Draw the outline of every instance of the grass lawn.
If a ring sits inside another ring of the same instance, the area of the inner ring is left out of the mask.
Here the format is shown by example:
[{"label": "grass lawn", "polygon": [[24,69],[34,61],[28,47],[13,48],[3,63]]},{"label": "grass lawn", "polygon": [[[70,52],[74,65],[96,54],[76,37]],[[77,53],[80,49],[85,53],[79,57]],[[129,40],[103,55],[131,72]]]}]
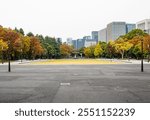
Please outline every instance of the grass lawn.
[{"label": "grass lawn", "polygon": [[59,65],[72,64],[70,65],[74,64],[72,65],[76,64],[74,65],[83,64],[83,65],[90,64],[118,64],[122,62],[115,62],[110,60],[106,60],[94,59],[52,59],[54,60],[50,60],[42,61],[43,60],[39,61],[34,61],[29,64],[33,64],[37,65],[35,64],[48,65],[48,64],[57,65],[58,64]]}]

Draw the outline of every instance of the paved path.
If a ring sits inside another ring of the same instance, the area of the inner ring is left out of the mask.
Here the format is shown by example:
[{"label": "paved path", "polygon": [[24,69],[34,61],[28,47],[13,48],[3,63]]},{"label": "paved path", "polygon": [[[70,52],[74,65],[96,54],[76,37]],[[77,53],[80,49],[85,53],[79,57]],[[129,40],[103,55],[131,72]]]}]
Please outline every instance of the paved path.
[{"label": "paved path", "polygon": [[139,103],[150,102],[150,65],[145,65],[145,72],[143,73],[140,72],[140,64],[124,64],[120,65],[37,65],[39,66],[31,65],[12,65],[12,72],[10,73],[7,72],[7,65],[0,65],[0,102],[17,102],[22,103],[20,102],[37,103],[35,102],[42,103],[54,103],[66,102],[71,103],[81,103],[81,102],[85,103],[92,102],[101,103],[105,102],[106,103],[117,103],[115,102],[123,103],[132,102]]}]

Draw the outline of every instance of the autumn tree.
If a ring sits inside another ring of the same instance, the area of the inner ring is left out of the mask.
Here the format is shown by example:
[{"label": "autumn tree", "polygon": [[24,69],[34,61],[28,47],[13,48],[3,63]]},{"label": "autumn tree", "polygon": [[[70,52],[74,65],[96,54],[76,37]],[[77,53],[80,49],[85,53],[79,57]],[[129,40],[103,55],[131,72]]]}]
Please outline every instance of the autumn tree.
[{"label": "autumn tree", "polygon": [[107,55],[109,58],[113,58],[115,54],[115,42],[111,40],[110,40],[107,45],[107,49],[106,47],[107,51]]},{"label": "autumn tree", "polygon": [[8,44],[1,39],[0,40],[0,52],[5,51],[8,49]]},{"label": "autumn tree", "polygon": [[16,41],[19,39],[19,33],[18,33],[15,31],[11,29],[7,29],[4,39],[4,42],[5,40],[8,44],[8,54],[10,54],[11,59],[16,59],[17,55],[16,51],[15,46]]},{"label": "autumn tree", "polygon": [[84,49],[84,53],[85,57],[90,58],[92,55],[91,51],[89,47],[85,48]]},{"label": "autumn tree", "polygon": [[8,46],[6,42],[4,42],[1,38],[0,41],[0,51],[2,62],[3,65],[3,52],[7,50],[8,48]]},{"label": "autumn tree", "polygon": [[148,35],[144,37],[144,50],[147,52],[148,56],[148,63],[150,59],[150,35]]},{"label": "autumn tree", "polygon": [[73,51],[73,48],[65,43],[61,45],[60,46],[61,55],[64,57],[69,57]]},{"label": "autumn tree", "polygon": [[31,32],[30,32],[25,36],[22,28],[18,29],[16,28],[13,30],[9,28],[3,28],[1,25],[0,28],[0,39],[1,39],[8,44],[8,48],[7,54],[5,51],[4,56],[7,57],[8,57],[8,53],[10,54],[11,58],[12,59],[16,60],[20,58],[20,55],[23,55],[24,58],[34,58],[43,56],[43,52],[46,57],[48,54],[55,57],[55,58],[60,57],[60,41],[56,41],[56,39],[48,36],[44,37],[41,35],[36,35],[36,36]]},{"label": "autumn tree", "polygon": [[26,36],[24,37],[22,37],[22,48],[23,54],[26,54],[30,49],[30,41],[31,43],[30,39],[31,41],[30,37]]},{"label": "autumn tree", "polygon": [[6,41],[5,43],[1,38],[0,41],[0,53],[1,53],[7,50],[8,49],[8,45]]},{"label": "autumn tree", "polygon": [[30,48],[29,52],[30,58],[35,59],[35,57],[39,55],[39,56],[43,54],[42,53],[44,52],[44,49],[43,49],[41,44],[38,38],[36,37],[30,37]]},{"label": "autumn tree", "polygon": [[7,29],[2,27],[1,25],[0,28],[0,39],[3,39],[5,42],[4,38],[6,35]]},{"label": "autumn tree", "polygon": [[22,58],[26,58],[28,51],[29,53],[30,47],[30,37],[26,36],[23,36],[21,33],[19,37],[15,42],[14,45],[14,49],[20,54],[21,58],[24,57]]},{"label": "autumn tree", "polygon": [[95,47],[94,52],[94,56],[98,58],[102,55],[103,51],[101,46],[99,42]]},{"label": "autumn tree", "polygon": [[84,53],[85,57],[89,58],[93,58],[94,56],[95,46],[91,46],[84,48]]},{"label": "autumn tree", "polygon": [[101,42],[100,40],[99,44],[101,45],[102,51],[101,57],[107,57],[107,43],[105,42]]},{"label": "autumn tree", "polygon": [[132,44],[128,42],[126,42],[121,38],[117,40],[116,40],[114,45],[115,47],[116,52],[120,54],[121,54],[121,58],[123,59],[124,57],[124,53],[129,50],[132,46]]}]

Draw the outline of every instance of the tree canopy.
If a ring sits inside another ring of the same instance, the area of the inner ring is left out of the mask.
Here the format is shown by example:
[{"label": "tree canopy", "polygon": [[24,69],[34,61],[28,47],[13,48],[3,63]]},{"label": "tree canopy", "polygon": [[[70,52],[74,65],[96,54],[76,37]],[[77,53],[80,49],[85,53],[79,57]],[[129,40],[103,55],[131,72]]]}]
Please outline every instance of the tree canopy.
[{"label": "tree canopy", "polygon": [[7,57],[8,51],[10,55],[12,60],[16,60],[20,59],[21,54],[23,58],[26,59],[49,58],[47,59],[56,58],[65,58],[72,57],[75,55],[81,56],[89,58],[98,58],[102,57],[109,58],[133,58],[140,59],[141,57],[141,42],[143,39],[144,47],[143,45],[144,51],[144,57],[146,58],[150,58],[150,35],[149,35],[141,30],[137,29],[133,30],[125,35],[121,36],[117,39],[112,41],[107,42],[109,43],[103,42],[99,42],[95,45],[94,46],[84,47],[78,50],[76,50],[71,46],[70,46],[65,43],[61,43],[61,41],[53,37],[40,35],[36,34],[36,35],[31,32],[25,34],[23,29],[21,27],[20,29],[16,28],[14,30],[10,28],[5,28],[1,26],[0,27],[0,59],[3,51],[4,55],[3,58],[7,59],[8,55]]}]

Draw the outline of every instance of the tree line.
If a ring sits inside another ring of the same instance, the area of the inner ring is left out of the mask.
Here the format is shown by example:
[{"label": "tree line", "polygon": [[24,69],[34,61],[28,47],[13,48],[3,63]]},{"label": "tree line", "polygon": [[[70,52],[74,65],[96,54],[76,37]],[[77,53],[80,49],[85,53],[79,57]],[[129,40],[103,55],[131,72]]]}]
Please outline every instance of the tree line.
[{"label": "tree line", "polygon": [[61,43],[62,45],[61,41],[51,37],[47,36],[45,37],[41,35],[35,35],[31,32],[30,32],[25,35],[24,31],[22,28],[18,29],[17,28],[13,29],[9,28],[5,28],[1,26],[0,27],[0,59],[6,60],[8,59],[8,55],[10,55],[10,59],[13,60],[23,59],[27,59],[50,58],[60,58],[61,56],[60,49]]},{"label": "tree line", "polygon": [[8,60],[8,55],[10,55],[10,60],[29,59],[47,59],[70,58],[76,56],[78,56],[88,58],[129,58],[140,59],[142,55],[141,48],[141,42],[143,39],[143,44],[144,56],[145,58],[149,58],[150,54],[150,36],[146,33],[139,29],[132,30],[132,31],[125,35],[119,37],[118,39],[114,40],[110,40],[108,43],[104,42],[99,42],[96,45],[88,47],[84,47],[78,50],[74,49],[73,46],[70,46],[65,43],[63,43],[58,39],[52,37],[40,35],[35,35],[31,32],[30,32],[25,35],[24,31],[21,27],[20,29],[14,28],[16,29],[6,28],[0,26],[0,59]]},{"label": "tree line", "polygon": [[74,56],[75,54],[81,57],[81,53],[84,58],[112,58],[125,59],[123,58],[130,59],[141,59],[142,55],[142,49],[141,51],[142,42],[143,40],[143,52],[144,58],[148,58],[149,61],[150,51],[150,35],[149,35],[141,30],[139,29],[135,29],[125,35],[119,37],[118,39],[114,40],[110,40],[108,43],[99,41],[96,45],[90,46],[88,47],[84,47],[78,50],[76,50],[72,47],[65,44],[63,44],[63,47],[65,48],[62,49],[64,57]]},{"label": "tree line", "polygon": [[143,52],[144,58],[148,58],[149,60],[150,52],[150,35],[149,35],[141,30],[139,29],[135,29],[133,30],[127,34],[119,37],[118,39],[114,40],[110,40],[108,43],[104,42],[100,42],[96,45],[92,46],[82,49],[83,54],[84,52],[85,57],[90,58],[98,58],[102,57],[107,58],[123,58],[121,59],[127,58],[140,59],[142,56],[142,49],[141,51],[142,42],[143,40]]}]

